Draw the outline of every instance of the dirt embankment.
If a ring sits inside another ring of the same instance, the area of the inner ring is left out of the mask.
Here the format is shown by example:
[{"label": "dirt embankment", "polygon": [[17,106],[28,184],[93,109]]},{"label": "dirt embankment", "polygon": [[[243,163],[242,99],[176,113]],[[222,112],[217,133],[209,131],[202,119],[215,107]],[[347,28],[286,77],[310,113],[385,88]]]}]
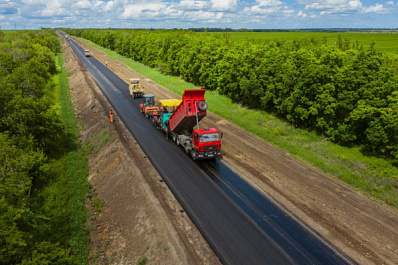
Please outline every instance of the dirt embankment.
[{"label": "dirt embankment", "polygon": [[[223,160],[264,193],[304,223],[360,264],[398,264],[398,215],[396,210],[373,202],[366,197],[359,194],[345,184],[312,167],[305,165],[291,157],[287,153],[276,148],[213,114],[209,114],[207,118],[201,122],[203,126],[216,127],[224,132],[223,145]],[[103,62],[108,61],[108,67],[124,80],[133,77],[140,77],[147,93],[154,93],[158,98],[180,98],[178,96],[147,78],[133,71],[120,62],[112,60],[92,47],[78,41],[83,47],[90,49],[94,57]],[[99,194],[104,193],[105,202],[113,196],[103,185],[109,185],[121,178],[113,176],[120,171],[112,169],[108,174],[103,174],[106,159],[97,158],[92,161],[101,161],[101,170],[96,174],[97,166],[95,162],[91,162],[91,176],[95,181]],[[206,253],[206,258],[196,259],[196,263],[211,263],[216,259],[207,252],[207,247],[198,251],[193,251],[199,256]],[[124,213],[108,206],[109,216],[122,223],[127,215],[118,215]],[[109,152],[104,152],[103,156],[124,156],[119,161],[124,161],[129,154],[107,148]],[[171,207],[170,221],[173,225],[176,221],[172,218],[182,218],[176,208]],[[139,230],[122,235],[126,238],[134,237]],[[165,189],[164,184],[154,183],[151,188],[160,188]],[[126,141],[134,141],[130,134],[122,134]],[[152,199],[143,195],[140,202],[143,204]],[[143,170],[143,163],[136,163],[137,171]],[[168,207],[161,207],[166,213],[170,208],[170,202]],[[204,248],[206,244],[200,241],[195,246],[200,245]],[[124,190],[117,193],[117,196],[123,197]],[[143,156],[142,152],[132,158]],[[159,262],[168,263],[160,257]],[[124,201],[128,199],[132,202],[133,198],[123,198]],[[187,237],[180,236],[183,242]],[[102,115],[107,110],[101,109]],[[116,179],[108,182],[108,178]],[[155,177],[154,182],[161,178]],[[139,211],[138,207],[132,211]],[[152,174],[157,174],[154,170]]]},{"label": "dirt embankment", "polygon": [[218,259],[167,187],[132,136],[115,114],[115,123],[110,123],[108,113],[110,105],[88,73],[77,59],[69,45],[63,40],[64,61],[67,71],[72,100],[78,119],[82,123],[81,142],[90,144],[92,148],[88,163],[90,168],[89,173],[89,180],[92,184],[96,197],[103,202],[103,207],[98,200],[96,209],[102,211],[95,213],[90,221],[92,226],[91,237],[91,264],[136,264],[147,259],[146,264],[220,264]]}]

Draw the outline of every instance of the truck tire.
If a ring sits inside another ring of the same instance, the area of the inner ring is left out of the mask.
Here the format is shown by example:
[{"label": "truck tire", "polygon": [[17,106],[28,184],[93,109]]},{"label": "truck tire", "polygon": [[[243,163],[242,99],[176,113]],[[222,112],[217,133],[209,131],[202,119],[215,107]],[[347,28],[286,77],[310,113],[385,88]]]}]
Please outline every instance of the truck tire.
[{"label": "truck tire", "polygon": [[200,101],[202,102],[199,102],[198,106],[199,110],[203,111],[207,110],[208,106],[208,104],[204,101]]},{"label": "truck tire", "polygon": [[195,150],[193,150],[192,149],[191,154],[193,161],[197,161],[198,157],[197,159],[197,154]]}]

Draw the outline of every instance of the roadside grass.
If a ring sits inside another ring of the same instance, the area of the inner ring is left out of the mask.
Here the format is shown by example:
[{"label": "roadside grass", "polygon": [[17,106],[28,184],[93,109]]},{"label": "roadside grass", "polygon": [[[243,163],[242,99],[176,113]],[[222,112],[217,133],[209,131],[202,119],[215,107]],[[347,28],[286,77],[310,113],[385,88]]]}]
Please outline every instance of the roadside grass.
[{"label": "roadside grass", "polygon": [[[398,208],[398,169],[391,160],[366,155],[362,153],[360,147],[349,148],[332,143],[323,136],[311,131],[298,129],[284,121],[277,118],[271,114],[262,111],[249,109],[214,91],[206,91],[206,98],[210,111],[266,141],[283,150],[302,162],[320,169],[328,174],[349,184],[361,193],[368,195],[372,199],[380,203],[384,202],[393,207]],[[111,58],[123,62],[132,69],[144,75],[177,94],[181,95],[185,89],[193,89],[197,87],[182,80],[178,77],[162,75],[158,69],[151,68],[120,55],[115,52],[83,39],[79,39],[106,54]]]},{"label": "roadside grass", "polygon": [[69,94],[69,89],[66,70],[63,66],[63,60],[61,52],[57,57],[59,70],[58,79],[56,82],[59,89],[59,97],[60,115],[64,125],[66,134],[65,145],[65,173],[66,182],[64,186],[67,196],[67,209],[69,217],[70,243],[76,256],[78,257],[80,264],[87,264],[89,253],[89,236],[88,238],[89,229],[87,223],[89,217],[89,213],[86,207],[86,200],[89,195],[90,185],[87,180],[88,168],[85,155],[81,147],[78,139],[79,135],[74,115],[74,111]]},{"label": "roadside grass", "polygon": [[103,128],[102,130],[94,134],[91,138],[87,140],[87,142],[83,144],[83,148],[85,152],[85,154],[89,155],[90,154],[95,154],[99,152],[105,145],[114,139],[115,139],[115,136],[109,135],[106,128]]},{"label": "roadside grass", "polygon": [[214,32],[210,34],[226,34],[230,35],[233,39],[242,40],[290,40],[306,38],[309,39],[313,38],[317,39],[321,39],[326,37],[329,44],[334,44],[340,35],[343,39],[349,39],[352,44],[356,43],[357,40],[360,46],[361,44],[365,49],[369,47],[373,39],[375,42],[375,46],[376,50],[380,52],[391,53],[398,53],[398,33],[377,33],[355,32],[234,32],[224,33]]}]

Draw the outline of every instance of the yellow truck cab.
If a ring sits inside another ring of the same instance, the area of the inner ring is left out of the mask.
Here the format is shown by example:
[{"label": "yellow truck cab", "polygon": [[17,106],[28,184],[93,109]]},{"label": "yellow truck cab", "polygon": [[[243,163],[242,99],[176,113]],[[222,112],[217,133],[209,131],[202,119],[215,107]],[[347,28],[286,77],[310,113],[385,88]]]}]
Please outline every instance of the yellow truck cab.
[{"label": "yellow truck cab", "polygon": [[128,84],[129,82],[129,87],[130,95],[134,98],[142,98],[142,97],[144,93],[144,88],[142,87],[141,89],[140,80],[139,78],[130,78]]},{"label": "yellow truck cab", "polygon": [[89,50],[85,50],[85,57],[90,57],[91,55],[91,54]]}]

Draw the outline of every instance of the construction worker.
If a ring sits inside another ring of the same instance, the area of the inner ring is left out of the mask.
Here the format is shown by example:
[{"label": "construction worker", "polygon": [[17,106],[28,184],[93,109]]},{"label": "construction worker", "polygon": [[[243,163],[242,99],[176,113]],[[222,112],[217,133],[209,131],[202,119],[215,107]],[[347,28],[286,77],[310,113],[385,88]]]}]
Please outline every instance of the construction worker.
[{"label": "construction worker", "polygon": [[106,67],[107,65],[107,60],[106,62]]},{"label": "construction worker", "polygon": [[110,120],[113,124],[114,119],[113,121],[113,112],[111,108],[109,112]]}]

